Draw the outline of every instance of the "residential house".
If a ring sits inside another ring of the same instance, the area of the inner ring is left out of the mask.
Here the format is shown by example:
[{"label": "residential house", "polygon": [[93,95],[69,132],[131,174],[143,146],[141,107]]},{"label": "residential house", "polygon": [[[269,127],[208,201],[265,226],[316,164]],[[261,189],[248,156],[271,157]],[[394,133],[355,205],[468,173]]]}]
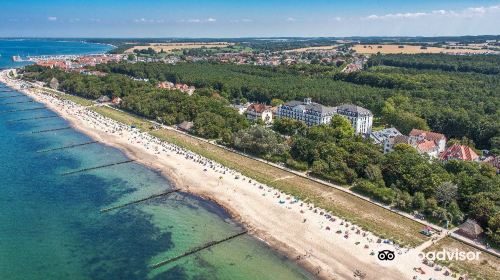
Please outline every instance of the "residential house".
[{"label": "residential house", "polygon": [[248,120],[255,122],[259,120],[261,120],[267,125],[271,124],[273,121],[273,114],[271,108],[271,106],[267,106],[264,104],[252,104],[247,108],[246,115]]},{"label": "residential house", "polygon": [[426,131],[418,129],[412,129],[409,135],[409,144],[416,148],[419,153],[428,155],[431,157],[436,158],[445,150],[446,146],[446,138],[443,134],[434,132]]},{"label": "residential house", "polygon": [[[373,132],[370,134],[370,138],[375,142],[373,143],[382,145],[384,149],[384,153],[388,153],[388,152],[392,151],[395,142],[393,138],[397,137],[398,136],[403,136],[396,128],[392,127],[391,128],[387,128],[382,130]],[[407,140],[403,140],[406,142],[407,144]]]},{"label": "residential house", "polygon": [[237,110],[240,115],[242,115],[246,112],[248,108],[251,104],[248,102],[244,104],[233,104],[230,106]]},{"label": "residential house", "polygon": [[479,160],[479,156],[477,154],[473,149],[469,147],[464,145],[455,144],[445,150],[439,157],[442,160],[449,160],[454,159],[466,161],[477,161]]},{"label": "residential house", "polygon": [[394,150],[394,146],[398,144],[409,144],[409,137],[404,135],[395,135],[397,136],[387,138],[385,142],[384,143],[384,153],[386,153],[390,152]]}]

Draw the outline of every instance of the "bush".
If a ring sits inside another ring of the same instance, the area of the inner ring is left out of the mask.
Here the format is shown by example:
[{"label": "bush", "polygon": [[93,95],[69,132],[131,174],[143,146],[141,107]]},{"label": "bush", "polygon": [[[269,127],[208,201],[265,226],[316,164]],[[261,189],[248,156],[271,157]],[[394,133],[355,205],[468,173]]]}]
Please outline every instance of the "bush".
[{"label": "bush", "polygon": [[308,164],[304,162],[298,161],[296,161],[290,158],[286,162],[286,166],[293,169],[301,171],[305,171],[308,170]]},{"label": "bush", "polygon": [[395,197],[395,193],[393,189],[386,187],[380,187],[371,182],[364,180],[360,180],[354,184],[354,186],[350,189],[353,191],[370,197],[376,200],[387,204],[391,204]]}]

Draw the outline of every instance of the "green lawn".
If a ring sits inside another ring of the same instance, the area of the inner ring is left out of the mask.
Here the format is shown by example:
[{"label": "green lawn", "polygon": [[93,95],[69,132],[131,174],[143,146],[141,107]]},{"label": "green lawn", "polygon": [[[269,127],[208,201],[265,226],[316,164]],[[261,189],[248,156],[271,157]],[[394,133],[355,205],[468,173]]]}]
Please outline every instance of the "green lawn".
[{"label": "green lawn", "polygon": [[127,125],[135,126],[139,129],[143,131],[149,131],[154,127],[151,123],[146,120],[111,108],[103,106],[95,106],[90,109],[102,115]]}]

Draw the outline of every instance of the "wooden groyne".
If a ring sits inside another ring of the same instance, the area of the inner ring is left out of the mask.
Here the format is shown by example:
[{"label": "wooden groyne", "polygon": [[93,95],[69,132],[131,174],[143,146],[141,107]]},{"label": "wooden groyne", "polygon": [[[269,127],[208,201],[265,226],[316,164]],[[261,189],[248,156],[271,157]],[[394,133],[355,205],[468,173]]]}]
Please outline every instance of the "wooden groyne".
[{"label": "wooden groyne", "polygon": [[29,101],[24,101],[16,102],[0,103],[0,105],[8,105],[17,104],[32,103],[35,101],[31,100]]},{"label": "wooden groyne", "polygon": [[52,129],[44,130],[35,131],[24,133],[17,133],[21,135],[32,134],[37,134],[49,132],[65,130],[67,130],[73,128],[69,126],[69,127],[56,128]]},{"label": "wooden groyne", "polygon": [[19,97],[27,97],[24,95],[12,95],[10,96],[0,96],[0,99],[14,98]]},{"label": "wooden groyne", "polygon": [[93,167],[68,172],[60,174],[62,176],[72,175],[73,174],[85,172],[98,169],[114,166],[128,163],[136,161],[134,160],[128,160],[126,161],[125,161],[109,164]]},{"label": "wooden groyne", "polygon": [[160,267],[188,256],[198,252],[205,249],[212,247],[219,244],[230,240],[240,236],[245,235],[248,231],[246,230],[244,231],[239,233],[217,241],[211,241],[200,246],[198,246],[186,252],[176,256],[163,261],[156,263],[149,267],[152,269],[156,269]]},{"label": "wooden groyne", "polygon": [[91,141],[93,142],[88,142],[79,144],[75,144],[62,147],[54,148],[50,149],[42,150],[37,151],[37,153],[43,153],[60,150],[67,149],[84,146],[92,144],[99,143],[98,141]]},{"label": "wooden groyne", "polygon": [[164,196],[180,191],[180,189],[174,189],[162,193],[153,195],[145,198],[133,201],[120,205],[102,209],[99,211],[102,213],[108,212],[114,210],[128,206],[142,202],[153,199],[159,197]]},{"label": "wooden groyne", "polygon": [[25,118],[13,120],[9,120],[5,122],[17,122],[31,120],[45,119],[52,118],[58,118],[61,116],[56,115],[54,116],[47,116],[41,117]]},{"label": "wooden groyne", "polygon": [[21,109],[16,110],[0,111],[0,114],[9,113],[17,112],[30,111],[38,110],[47,109],[47,107],[37,107],[37,108]]}]

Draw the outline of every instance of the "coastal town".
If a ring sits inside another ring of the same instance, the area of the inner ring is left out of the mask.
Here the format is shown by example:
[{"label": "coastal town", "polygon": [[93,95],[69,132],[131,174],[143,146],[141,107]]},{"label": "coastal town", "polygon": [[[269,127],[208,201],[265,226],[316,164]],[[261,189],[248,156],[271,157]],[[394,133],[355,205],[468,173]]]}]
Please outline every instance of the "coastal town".
[{"label": "coastal town", "polygon": [[[445,134],[415,127],[403,134],[394,126],[380,125],[380,118],[370,110],[354,103],[340,103],[335,106],[324,105],[309,97],[299,100],[274,100],[269,103],[241,99],[225,104],[224,108],[250,123],[249,135],[233,136],[233,140],[206,139],[200,135],[200,120],[184,120],[168,124],[161,118],[148,120],[153,130],[179,134],[267,165],[286,174],[274,180],[296,176],[346,193],[397,215],[414,221],[420,229],[413,233],[425,239],[416,247],[403,245],[337,214],[266,182],[181,146],[169,142],[155,134],[142,131],[134,124],[124,124],[98,112],[104,109],[127,115],[127,96],[110,94],[96,95],[87,108],[63,97],[70,96],[62,91],[66,83],[61,77],[61,73],[104,79],[114,74],[106,70],[106,65],[138,65],[142,63],[160,63],[130,59],[130,55],[103,54],[65,57],[45,57],[34,60],[36,67],[41,67],[40,71],[56,71],[45,80],[31,80],[27,71],[7,70],[2,73],[2,82],[25,93],[57,112],[97,140],[140,152],[140,157],[129,155],[134,159],[163,171],[178,182],[178,186],[189,192],[206,195],[241,216],[242,222],[254,229],[253,234],[271,244],[285,243],[292,247],[286,252],[321,278],[329,279],[328,274],[344,277],[354,273],[355,277],[362,279],[368,275],[391,273],[396,280],[413,274],[412,279],[422,279],[423,275],[436,279],[468,279],[466,274],[460,275],[444,264],[415,258],[437,242],[451,238],[498,257],[498,253],[484,238],[487,231],[473,217],[453,222],[456,226],[450,227],[448,218],[433,224],[426,216],[429,210],[401,209],[397,196],[389,201],[374,190],[356,185],[349,190],[317,171],[315,167],[303,169],[298,164],[298,159],[271,160],[239,147],[246,141],[254,141],[249,145],[257,145],[255,141],[271,141],[244,139],[252,134],[272,133],[284,142],[271,149],[280,149],[288,144],[295,150],[293,141],[302,133],[325,130],[335,134],[339,132],[328,131],[329,127],[347,125],[343,129],[360,143],[368,143],[385,155],[400,153],[404,147],[409,147],[425,162],[438,165],[459,161],[488,166],[500,174],[500,158],[486,149],[480,150],[459,139],[451,139]],[[132,73],[123,75],[126,80],[153,88],[166,95],[178,95],[183,98],[195,98],[208,90],[180,80],[159,80],[136,76]],[[397,252],[397,266],[379,267],[376,253],[385,250]],[[351,66],[343,61],[337,65],[344,67],[339,73],[348,74],[361,71],[369,60],[361,55]],[[249,211],[260,211],[264,208],[269,209],[267,221],[257,221],[261,215],[254,216],[239,206],[254,204]],[[297,229],[284,234],[285,225],[272,229],[278,222],[276,217],[287,217],[287,223]],[[312,252],[323,252],[320,244],[330,244],[340,252],[319,256]],[[191,179],[181,178],[183,173],[171,173],[173,168],[189,172]],[[313,239],[297,239],[298,232],[308,232]],[[200,181],[221,187],[216,189],[201,187]],[[361,253],[345,258],[348,251]],[[233,59],[220,62],[238,64]],[[322,63],[336,63],[322,59]],[[416,193],[411,204],[416,203]],[[278,65],[282,64],[259,64],[254,65]],[[173,161],[167,157],[177,158]]]},{"label": "coastal town", "polygon": [[496,280],[500,278],[500,31],[500,4],[485,0],[400,2],[386,1],[241,1],[132,1],[5,1],[0,10],[0,174],[0,280],[76,279],[185,280],[199,279],[244,280]]}]

